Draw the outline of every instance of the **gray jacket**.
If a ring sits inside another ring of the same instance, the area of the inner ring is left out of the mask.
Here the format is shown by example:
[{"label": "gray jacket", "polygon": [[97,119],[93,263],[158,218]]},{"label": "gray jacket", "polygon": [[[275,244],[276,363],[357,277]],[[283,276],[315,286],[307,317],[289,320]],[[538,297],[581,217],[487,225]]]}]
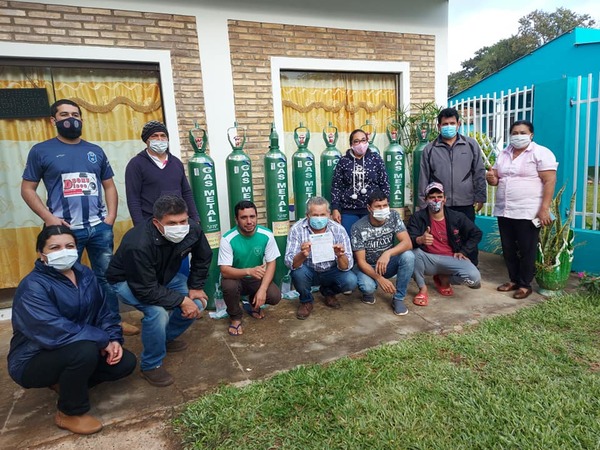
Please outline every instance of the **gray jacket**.
[{"label": "gray jacket", "polygon": [[419,202],[421,207],[425,206],[424,195],[425,187],[431,182],[440,182],[444,187],[447,206],[468,206],[478,202],[486,202],[487,194],[486,190],[485,171],[480,147],[475,139],[457,134],[457,139],[451,148],[439,137],[424,148],[420,163],[419,190]]}]

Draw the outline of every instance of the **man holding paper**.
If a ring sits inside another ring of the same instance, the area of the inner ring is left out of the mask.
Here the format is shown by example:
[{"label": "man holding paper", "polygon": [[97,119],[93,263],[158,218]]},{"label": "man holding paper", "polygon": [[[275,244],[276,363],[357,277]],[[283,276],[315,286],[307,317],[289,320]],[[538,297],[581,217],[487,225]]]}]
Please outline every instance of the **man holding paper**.
[{"label": "man holding paper", "polygon": [[353,290],[357,284],[356,275],[351,271],[353,264],[353,259],[349,237],[342,226],[330,219],[329,201],[322,197],[311,197],[307,203],[307,217],[299,221],[291,228],[288,238],[285,259],[286,266],[291,269],[291,275],[294,286],[299,293],[300,303],[296,316],[300,320],[306,319],[312,312],[314,299],[311,291],[312,285],[319,285],[326,306],[333,308],[340,308],[340,304],[336,298],[336,294]]}]

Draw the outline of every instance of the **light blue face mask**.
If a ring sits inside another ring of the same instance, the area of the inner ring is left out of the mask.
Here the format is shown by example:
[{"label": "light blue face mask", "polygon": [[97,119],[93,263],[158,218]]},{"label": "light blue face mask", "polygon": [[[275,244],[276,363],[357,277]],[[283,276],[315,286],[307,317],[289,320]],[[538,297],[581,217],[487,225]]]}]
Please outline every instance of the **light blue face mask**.
[{"label": "light blue face mask", "polygon": [[457,126],[455,125],[444,125],[446,126],[442,126],[440,131],[443,138],[450,139],[454,138],[456,136],[457,132]]},{"label": "light blue face mask", "polygon": [[310,217],[309,219],[309,223],[311,227],[315,230],[320,230],[326,227],[328,222],[328,218],[326,217]]}]

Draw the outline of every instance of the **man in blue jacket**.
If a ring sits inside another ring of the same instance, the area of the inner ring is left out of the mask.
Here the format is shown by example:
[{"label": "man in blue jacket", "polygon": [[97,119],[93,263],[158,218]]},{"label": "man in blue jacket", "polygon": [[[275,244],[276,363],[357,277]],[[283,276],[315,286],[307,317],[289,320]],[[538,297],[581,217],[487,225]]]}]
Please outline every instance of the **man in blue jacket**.
[{"label": "man in blue jacket", "polygon": [[428,291],[424,276],[432,275],[437,291],[443,296],[453,296],[452,284],[462,284],[475,289],[480,287],[480,274],[476,266],[471,262],[467,256],[475,248],[482,238],[482,232],[462,213],[454,211],[445,206],[446,200],[444,193],[444,186],[439,183],[433,182],[424,189],[427,208],[419,210],[410,218],[407,228],[414,249],[415,259],[413,276],[419,288],[419,292],[413,300],[414,304],[420,306],[428,306]]},{"label": "man in blue jacket", "polygon": [[[175,382],[163,365],[163,360],[167,352],[184,351],[188,344],[176,339],[198,318],[206,305],[207,295],[203,291],[212,257],[212,251],[199,224],[189,223],[186,203],[180,196],[161,196],[155,203],[153,217],[128,231],[109,266],[107,278],[123,302],[143,311],[142,332],[141,376],[154,386],[167,386]],[[188,277],[179,272],[181,261],[191,255],[190,273]]]}]

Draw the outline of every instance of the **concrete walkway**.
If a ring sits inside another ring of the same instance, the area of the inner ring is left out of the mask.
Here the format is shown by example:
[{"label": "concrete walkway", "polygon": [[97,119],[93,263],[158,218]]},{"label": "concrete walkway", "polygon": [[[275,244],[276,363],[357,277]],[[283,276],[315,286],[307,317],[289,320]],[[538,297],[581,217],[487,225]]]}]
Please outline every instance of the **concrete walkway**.
[{"label": "concrete walkway", "polygon": [[[506,271],[501,256],[483,253],[479,256],[484,286],[479,290],[471,290],[462,286],[454,287],[455,296],[451,298],[441,297],[431,285],[429,307],[416,307],[411,300],[417,291],[415,283],[411,281],[407,301],[410,314],[400,317],[393,315],[387,295],[379,293],[377,303],[371,306],[360,303],[357,292],[349,296],[339,295],[343,309],[332,310],[324,306],[320,295],[316,294],[315,308],[308,320],[296,320],[297,301],[283,300],[278,306],[266,308],[266,318],[260,321],[244,316],[244,336],[232,337],[227,334],[228,319],[212,320],[207,315],[194,324],[183,337],[190,344],[189,351],[167,355],[165,364],[176,380],[175,384],[165,388],[152,387],[139,376],[139,368],[127,379],[98,386],[91,391],[92,413],[103,421],[105,428],[98,434],[86,437],[76,436],[57,428],[53,422],[57,394],[47,389],[22,389],[9,378],[5,364],[12,330],[9,321],[0,322],[0,346],[4,367],[0,375],[0,448],[81,449],[178,449],[167,422],[183,404],[213,390],[221,384],[243,385],[304,364],[323,363],[383,344],[397,341],[415,332],[444,332],[462,329],[463,325],[476,323],[487,317],[511,313],[518,309],[541,301],[543,297],[535,293],[525,300],[514,300],[511,293],[496,292],[496,286],[506,281]],[[141,348],[140,336],[126,338],[125,346],[139,356]],[[141,315],[136,311],[126,313],[124,319],[138,325]]]}]

